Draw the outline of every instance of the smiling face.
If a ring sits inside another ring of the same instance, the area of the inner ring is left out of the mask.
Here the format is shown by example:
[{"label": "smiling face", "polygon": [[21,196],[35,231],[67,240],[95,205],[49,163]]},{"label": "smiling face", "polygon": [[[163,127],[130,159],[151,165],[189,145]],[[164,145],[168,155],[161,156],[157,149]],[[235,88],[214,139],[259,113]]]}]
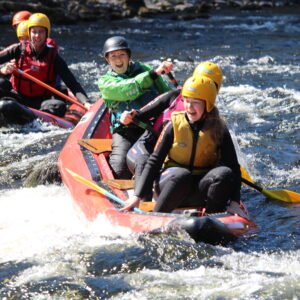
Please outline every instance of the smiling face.
[{"label": "smiling face", "polygon": [[35,50],[39,51],[43,49],[46,44],[47,34],[47,29],[44,27],[39,26],[35,26],[30,28],[30,40],[32,45]]},{"label": "smiling face", "polygon": [[123,74],[127,71],[130,59],[130,58],[127,51],[125,50],[118,50],[110,52],[109,52],[106,57],[107,62],[109,63],[111,67],[115,72],[119,74]]},{"label": "smiling face", "polygon": [[183,99],[184,107],[185,110],[190,123],[194,123],[200,120],[203,116],[206,111],[206,102],[203,100],[201,100],[193,98],[184,97]]}]

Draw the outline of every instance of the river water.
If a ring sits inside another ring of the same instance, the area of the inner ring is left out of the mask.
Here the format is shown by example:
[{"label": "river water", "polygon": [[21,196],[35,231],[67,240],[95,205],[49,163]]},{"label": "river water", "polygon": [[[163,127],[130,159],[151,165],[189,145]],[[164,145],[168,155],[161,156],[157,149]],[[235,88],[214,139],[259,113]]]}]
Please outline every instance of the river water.
[{"label": "river water", "polygon": [[[25,127],[0,128],[0,299],[294,299],[300,299],[300,205],[271,201],[255,190],[243,186],[243,199],[253,219],[260,226],[256,236],[241,238],[225,247],[194,243],[182,232],[171,235],[132,235],[124,229],[113,227],[101,216],[90,224],[74,204],[68,192],[56,178],[40,181],[38,185],[28,182],[29,175],[36,170],[43,172],[55,170],[55,159],[70,132],[36,121]],[[54,26],[52,35],[61,46],[61,53],[94,102],[99,96],[96,84],[98,77],[107,69],[100,52],[104,41],[110,35],[125,35],[131,44],[134,58],[156,65],[164,58],[171,58],[175,63],[175,77],[182,83],[199,61],[210,60],[219,63],[223,69],[225,77],[218,101],[218,106],[222,114],[227,120],[238,145],[240,160],[256,181],[270,189],[286,189],[300,192],[300,116],[300,20],[299,15],[284,15],[243,13],[236,15],[217,15],[207,19],[176,21],[169,19],[128,20],[67,26]],[[5,46],[15,42],[14,32],[7,26],[1,25],[0,45]]]}]

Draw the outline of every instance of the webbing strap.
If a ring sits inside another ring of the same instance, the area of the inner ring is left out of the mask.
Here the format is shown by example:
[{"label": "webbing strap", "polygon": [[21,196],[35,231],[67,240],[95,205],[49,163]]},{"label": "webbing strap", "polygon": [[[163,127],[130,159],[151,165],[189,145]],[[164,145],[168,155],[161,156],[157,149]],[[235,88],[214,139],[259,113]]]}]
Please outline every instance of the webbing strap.
[{"label": "webbing strap", "polygon": [[112,140],[110,139],[80,139],[78,142],[78,144],[94,153],[99,154],[99,153],[108,152],[112,151]]}]

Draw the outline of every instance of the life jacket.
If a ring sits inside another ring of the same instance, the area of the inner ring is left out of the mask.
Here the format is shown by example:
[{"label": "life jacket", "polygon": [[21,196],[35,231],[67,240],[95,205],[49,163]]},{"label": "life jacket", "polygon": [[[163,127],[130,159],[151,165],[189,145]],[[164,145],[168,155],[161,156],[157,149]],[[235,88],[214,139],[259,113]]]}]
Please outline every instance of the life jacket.
[{"label": "life jacket", "polygon": [[[159,95],[159,90],[154,83],[148,90],[138,97],[132,101],[116,101],[112,107],[110,107],[111,111],[111,122],[112,126],[111,127],[112,131],[120,125],[119,120],[122,113],[126,110],[131,111],[129,110],[135,109],[137,110],[144,106]],[[119,74],[112,72],[116,76],[121,77],[125,79],[132,78],[146,71],[139,63],[132,63],[129,67],[129,71],[124,74]]]},{"label": "life jacket", "polygon": [[[27,44],[24,49],[21,50],[21,54],[19,58],[16,63],[17,68],[51,86],[55,88],[55,82],[56,78],[54,70],[54,61],[57,54],[57,49],[51,47],[45,46],[48,48],[43,50],[48,52],[40,58],[37,58],[34,54],[29,44]],[[14,73],[11,78],[11,82],[14,90],[15,90],[21,95],[25,97],[47,97],[51,95],[51,92],[30,80],[26,78],[19,74]]]},{"label": "life jacket", "polygon": [[189,169],[194,174],[201,174],[206,172],[215,166],[219,159],[218,150],[217,146],[212,137],[212,133],[210,129],[204,130],[205,131],[200,130],[197,135],[194,134],[187,120],[184,112],[174,112],[171,117],[174,133],[174,137],[173,144],[164,163],[164,168],[179,166]]},{"label": "life jacket", "polygon": [[154,123],[153,128],[154,128],[156,132],[160,133],[165,123],[166,124],[171,118],[171,114],[174,112],[179,111],[183,111],[184,109],[183,103],[182,101],[182,97],[181,92],[173,101],[169,107],[163,111],[164,112],[160,115],[159,116]]}]

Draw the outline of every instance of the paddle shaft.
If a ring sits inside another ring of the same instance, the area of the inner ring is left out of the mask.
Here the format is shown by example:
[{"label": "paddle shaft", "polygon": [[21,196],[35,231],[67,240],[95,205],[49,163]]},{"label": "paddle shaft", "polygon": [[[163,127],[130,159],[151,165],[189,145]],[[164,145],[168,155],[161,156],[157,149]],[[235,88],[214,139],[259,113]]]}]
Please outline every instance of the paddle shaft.
[{"label": "paddle shaft", "polygon": [[167,73],[167,77],[168,76],[171,83],[177,88],[178,88],[179,84],[174,76],[172,72],[168,72],[170,73]]},{"label": "paddle shaft", "polygon": [[141,128],[149,131],[152,133],[156,136],[158,135],[158,134],[152,126],[146,123],[141,121],[136,117],[132,120],[132,123]]},{"label": "paddle shaft", "polygon": [[28,79],[29,79],[34,82],[57,95],[71,103],[75,104],[86,110],[85,106],[73,98],[61,92],[47,84],[38,79],[31,75],[19,69],[17,69],[17,72]]},{"label": "paddle shaft", "polygon": [[[125,206],[125,202],[118,197],[106,190],[102,188],[97,185],[100,188],[95,190],[99,191],[98,192],[106,196],[117,203],[123,206]],[[135,207],[133,210],[136,212],[142,212],[141,210]]]},{"label": "paddle shaft", "polygon": [[[118,197],[101,187],[94,182],[87,179],[74,172],[67,168],[66,167],[66,171],[77,181],[93,189],[103,195],[106,196],[110,199],[123,206],[125,205],[125,202]],[[136,208],[132,209],[136,212],[142,212],[140,209]]]},{"label": "paddle shaft", "polygon": [[[152,126],[142,121],[135,117],[132,122],[136,125],[141,128],[149,131],[157,136],[158,134]],[[172,73],[173,72],[170,72],[166,74],[169,78],[170,82],[177,88],[179,85],[177,81]],[[164,71],[163,74],[165,74]]]},{"label": "paddle shaft", "polygon": [[249,186],[252,187],[260,192],[263,192],[263,188],[257,185],[252,182],[251,182],[246,179],[242,177],[242,182],[243,182]]}]

